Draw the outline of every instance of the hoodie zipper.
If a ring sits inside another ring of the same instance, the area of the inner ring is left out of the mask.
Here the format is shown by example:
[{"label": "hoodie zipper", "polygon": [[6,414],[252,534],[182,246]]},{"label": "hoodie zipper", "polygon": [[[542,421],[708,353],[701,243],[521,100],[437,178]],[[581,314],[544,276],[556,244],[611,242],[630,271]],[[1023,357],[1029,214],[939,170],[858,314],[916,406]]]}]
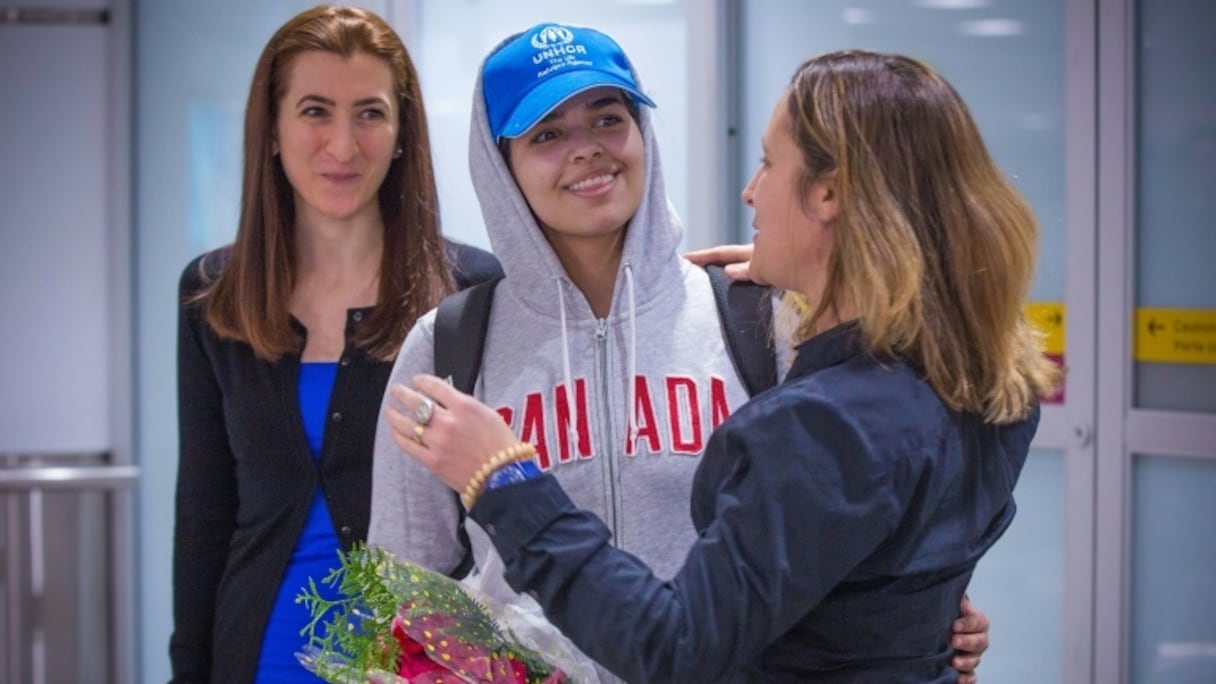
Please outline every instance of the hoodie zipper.
[{"label": "hoodie zipper", "polygon": [[610,413],[611,403],[609,393],[607,347],[607,319],[597,319],[597,328],[595,332],[597,365],[599,379],[601,415],[600,427],[602,440],[599,442],[604,445],[603,456],[606,460],[608,469],[611,520],[609,520],[613,546],[620,546],[619,531],[619,515],[617,497],[616,462],[616,449],[612,448],[611,435],[611,418]]}]

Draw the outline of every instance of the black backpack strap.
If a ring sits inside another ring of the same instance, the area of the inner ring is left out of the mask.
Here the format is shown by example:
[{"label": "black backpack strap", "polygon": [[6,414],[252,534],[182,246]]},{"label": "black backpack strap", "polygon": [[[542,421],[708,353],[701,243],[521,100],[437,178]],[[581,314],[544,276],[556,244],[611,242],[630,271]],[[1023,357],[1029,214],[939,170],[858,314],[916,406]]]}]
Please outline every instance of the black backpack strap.
[{"label": "black backpack strap", "polygon": [[772,312],[771,289],[753,283],[730,280],[721,266],[709,266],[705,268],[709,275],[727,347],[732,361],[751,397],[777,385],[777,372],[772,333]]},{"label": "black backpack strap", "polygon": [[454,387],[467,394],[471,394],[480,370],[487,332],[494,289],[502,278],[498,276],[482,282],[447,297],[439,304],[436,315],[434,334],[434,365],[437,377],[450,377]]},{"label": "black backpack strap", "polygon": [[[462,392],[471,394],[480,370],[490,315],[493,293],[503,275],[498,275],[447,297],[439,304],[436,315],[434,333],[434,362],[435,374],[440,377],[450,377],[453,385]],[[465,550],[461,563],[449,574],[456,579],[464,577],[474,567],[474,559],[464,524],[466,513],[457,493],[453,492],[459,513],[458,541]]]}]

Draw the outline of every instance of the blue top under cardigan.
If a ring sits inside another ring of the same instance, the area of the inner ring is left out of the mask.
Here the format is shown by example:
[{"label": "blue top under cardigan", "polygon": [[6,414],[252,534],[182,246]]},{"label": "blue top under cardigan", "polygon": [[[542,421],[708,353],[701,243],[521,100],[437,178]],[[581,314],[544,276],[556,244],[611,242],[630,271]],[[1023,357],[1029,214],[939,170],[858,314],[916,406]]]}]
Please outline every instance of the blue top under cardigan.
[{"label": "blue top under cardigan", "polygon": [[[323,680],[305,669],[293,655],[305,646],[300,631],[310,620],[309,608],[295,602],[296,596],[308,586],[311,577],[322,596],[335,600],[340,592],[321,581],[338,565],[337,551],[339,543],[322,491],[318,488],[311,505],[306,522],[290,559],[284,579],[279,588],[263,638],[256,679],[259,684],[315,683]],[[338,366],[337,362],[313,362],[300,364],[298,396],[303,427],[314,461],[319,463],[331,393]]]}]

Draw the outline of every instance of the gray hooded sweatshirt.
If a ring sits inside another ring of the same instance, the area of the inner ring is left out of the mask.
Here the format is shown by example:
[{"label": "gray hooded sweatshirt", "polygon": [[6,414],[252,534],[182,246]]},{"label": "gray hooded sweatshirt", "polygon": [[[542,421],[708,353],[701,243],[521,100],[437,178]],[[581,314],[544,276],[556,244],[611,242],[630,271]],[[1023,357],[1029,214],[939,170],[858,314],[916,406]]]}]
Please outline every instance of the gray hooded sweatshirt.
[{"label": "gray hooded sweatshirt", "polygon": [[[495,291],[483,362],[473,394],[502,415],[523,441],[535,443],[541,468],[554,475],[577,505],[600,516],[612,531],[615,545],[638,556],[663,579],[675,575],[696,535],[688,511],[692,479],[711,431],[748,397],[729,358],[706,273],[680,257],[681,225],[666,197],[661,164],[647,108],[639,113],[645,156],[645,190],[640,207],[628,225],[610,312],[600,320],[570,279],[530,211],[490,133],[479,79],[475,91],[470,141],[470,169],[493,249],[507,275]],[[450,573],[465,553],[458,540],[458,499],[446,486],[397,448],[382,415],[376,434],[369,541],[431,569]],[[434,311],[423,317],[406,338],[389,380],[408,384],[416,373],[433,373]]]}]

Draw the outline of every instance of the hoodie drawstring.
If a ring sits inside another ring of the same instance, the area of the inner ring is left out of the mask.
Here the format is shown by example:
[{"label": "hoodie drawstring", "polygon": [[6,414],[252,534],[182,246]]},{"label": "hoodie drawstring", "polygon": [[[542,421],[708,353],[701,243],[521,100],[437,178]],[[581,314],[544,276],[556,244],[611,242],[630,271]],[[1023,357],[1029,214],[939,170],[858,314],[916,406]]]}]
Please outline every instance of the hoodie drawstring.
[{"label": "hoodie drawstring", "polygon": [[[572,380],[567,325],[567,318],[564,300],[564,289],[561,277],[555,277],[558,291],[561,333],[563,376],[567,400],[571,415],[575,414],[576,396],[574,392],[575,388]],[[573,420],[567,423],[567,437],[572,448],[577,448],[577,435]]]},{"label": "hoodie drawstring", "polygon": [[637,426],[636,385],[637,344],[636,335],[636,311],[635,290],[632,267],[628,261],[624,266],[624,270],[629,308],[630,343],[628,353],[627,379],[628,389],[628,419],[627,436],[629,447],[629,453],[636,453]]}]

